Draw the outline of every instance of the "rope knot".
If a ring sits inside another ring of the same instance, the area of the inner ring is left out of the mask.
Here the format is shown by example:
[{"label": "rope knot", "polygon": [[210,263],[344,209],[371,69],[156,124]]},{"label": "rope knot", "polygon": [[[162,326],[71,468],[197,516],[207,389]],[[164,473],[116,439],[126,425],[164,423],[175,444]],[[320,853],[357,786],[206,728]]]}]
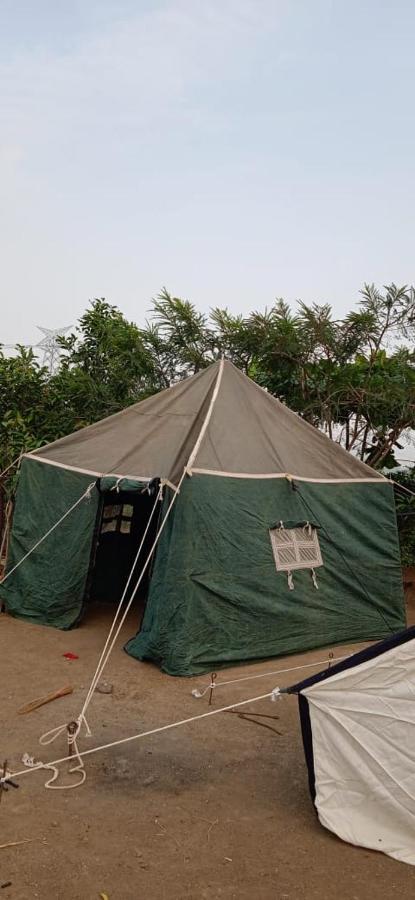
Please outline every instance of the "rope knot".
[{"label": "rope knot", "polygon": [[211,681],[203,690],[197,689],[198,688],[193,689],[191,693],[193,697],[197,698],[197,699],[201,698],[206,695],[206,694],[210,689],[211,691],[217,686],[214,681]]},{"label": "rope knot", "polygon": [[88,487],[86,490],[85,495],[85,499],[89,502],[91,499],[92,491],[95,486],[95,482],[92,482]]},{"label": "rope knot", "polygon": [[35,762],[34,758],[25,754],[22,760],[26,766],[33,768],[42,768],[52,770],[52,776],[45,784],[45,788],[56,789],[68,789],[77,787],[84,783],[86,777],[86,773],[82,759],[78,749],[77,741],[81,728],[83,722],[88,735],[91,733],[85,717],[81,714],[77,719],[58,726],[42,735],[39,740],[40,745],[45,746],[53,742],[62,734],[66,733],[68,745],[68,760],[74,759],[73,763],[69,768],[69,774],[79,773],[79,780],[73,783],[60,785],[55,783],[59,775],[59,770],[56,764],[52,763]]},{"label": "rope knot", "polygon": [[281,690],[278,686],[271,691],[271,695],[270,696],[271,702],[275,702],[281,699]]}]

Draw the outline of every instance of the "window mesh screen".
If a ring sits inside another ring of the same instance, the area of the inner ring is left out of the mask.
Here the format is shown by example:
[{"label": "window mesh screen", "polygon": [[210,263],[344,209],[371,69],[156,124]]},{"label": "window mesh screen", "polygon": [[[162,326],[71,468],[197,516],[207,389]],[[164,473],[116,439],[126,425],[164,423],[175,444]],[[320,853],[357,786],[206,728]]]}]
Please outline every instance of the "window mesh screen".
[{"label": "window mesh screen", "polygon": [[307,568],[315,568],[323,565],[321,553],[316,529],[308,526],[287,529],[282,527],[270,529],[270,536],[277,571],[289,571]]}]

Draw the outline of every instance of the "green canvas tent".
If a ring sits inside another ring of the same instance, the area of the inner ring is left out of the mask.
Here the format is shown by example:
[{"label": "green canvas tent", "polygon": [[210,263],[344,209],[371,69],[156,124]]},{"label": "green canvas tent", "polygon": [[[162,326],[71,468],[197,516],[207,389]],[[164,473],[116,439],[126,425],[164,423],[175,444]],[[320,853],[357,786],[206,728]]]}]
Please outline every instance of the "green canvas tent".
[{"label": "green canvas tent", "polygon": [[[159,478],[164,495],[144,542],[143,555],[151,548],[158,526],[164,524],[152,561],[141,628],[125,647],[134,658],[156,660],[167,673],[184,676],[247,660],[276,656],[340,642],[380,639],[405,625],[399,550],[392,486],[388,481],[311,426],[223,359],[153,397],[25,456],[21,469],[7,571],[12,573],[0,590],[8,612],[34,622],[70,629],[79,622],[91,599],[118,601],[155,502],[147,486]],[[64,519],[18,568],[11,570],[63,515]]]}]

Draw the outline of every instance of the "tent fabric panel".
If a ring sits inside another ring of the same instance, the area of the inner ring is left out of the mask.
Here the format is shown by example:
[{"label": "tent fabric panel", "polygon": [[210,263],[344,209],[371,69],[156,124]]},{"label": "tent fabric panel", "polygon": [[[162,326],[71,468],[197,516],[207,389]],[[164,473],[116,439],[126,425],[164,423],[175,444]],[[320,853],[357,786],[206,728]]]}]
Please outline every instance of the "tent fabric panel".
[{"label": "tent fabric panel", "polygon": [[[35,451],[32,455],[74,468],[146,478],[161,477],[176,485],[195,448],[199,435],[204,435],[192,467],[227,473],[258,475],[288,473],[306,478],[329,479],[385,479],[305,421],[253,382],[227,360],[214,363],[195,375],[110,417]],[[202,431],[212,398],[214,403],[206,434]]]},{"label": "tent fabric panel", "polygon": [[311,478],[383,478],[379,474],[331,440],[319,430],[310,425],[272,395],[266,392],[234,366],[228,366],[225,372],[204,441],[194,463],[194,467],[233,473],[263,473],[284,472]]},{"label": "tent fabric panel", "polygon": [[347,670],[369,660],[375,659],[386,651],[415,638],[415,626],[411,626],[400,631],[359,651],[321,671],[312,675],[284,690],[287,693],[301,695],[305,689],[319,683],[336,674]]},{"label": "tent fabric panel", "polygon": [[[81,613],[99,499],[98,492],[94,487],[89,498],[85,498],[22,564],[0,588],[0,595],[9,613],[35,623],[55,626],[64,629],[72,627],[78,620]],[[69,472],[64,469],[41,465],[34,459],[25,458],[22,463],[16,500],[6,575],[37,542],[81,496],[92,482],[90,476]]]},{"label": "tent fabric panel", "polygon": [[[380,638],[404,626],[402,583],[392,488],[388,483],[351,485],[301,485],[301,491],[285,480],[264,481],[221,478],[218,492],[216,476],[195,476],[186,480],[161,537],[141,632],[126,645],[130,655],[159,661],[166,672],[177,675],[195,674],[246,660],[271,657],[341,642]],[[306,520],[317,522],[324,566],[318,570],[319,590],[315,590],[309,570],[293,571],[294,591],[289,590],[286,573],[276,571],[268,529],[280,520],[300,523]]]},{"label": "tent fabric panel", "polygon": [[89,469],[106,474],[113,472],[134,476],[151,478],[157,476],[169,479],[176,484],[195,444],[206,414],[213,386],[217,376],[217,368],[212,366],[197,375],[182,381],[172,387],[81,430],[65,437],[34,452],[33,455],[75,467]]},{"label": "tent fabric panel", "polygon": [[[348,667],[301,691],[301,702],[306,702],[311,732],[307,735],[305,710],[302,706],[303,731],[316,809],[321,823],[344,840],[354,844],[381,851],[398,860],[415,866],[415,852],[413,840],[415,821],[415,755],[412,751],[415,737],[415,636],[411,628],[395,641],[381,646],[390,646],[358,663],[353,656]],[[310,767],[310,742],[312,753],[312,773]]]}]

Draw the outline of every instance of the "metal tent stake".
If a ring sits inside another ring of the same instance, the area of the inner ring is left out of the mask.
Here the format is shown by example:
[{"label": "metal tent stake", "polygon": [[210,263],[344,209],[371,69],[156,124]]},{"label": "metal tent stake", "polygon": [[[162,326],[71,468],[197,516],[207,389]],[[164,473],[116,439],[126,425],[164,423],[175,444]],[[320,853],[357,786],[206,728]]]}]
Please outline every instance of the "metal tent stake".
[{"label": "metal tent stake", "polygon": [[217,677],[217,673],[213,672],[211,675],[211,684],[210,688],[209,701],[208,705],[210,706],[212,705],[214,686],[215,688],[215,682]]},{"label": "metal tent stake", "polygon": [[2,775],[0,779],[0,803],[2,799],[3,793],[8,791],[8,786],[13,786],[11,787],[18,789],[19,785],[8,778],[7,777],[7,760],[4,760],[3,764],[3,768]]}]

